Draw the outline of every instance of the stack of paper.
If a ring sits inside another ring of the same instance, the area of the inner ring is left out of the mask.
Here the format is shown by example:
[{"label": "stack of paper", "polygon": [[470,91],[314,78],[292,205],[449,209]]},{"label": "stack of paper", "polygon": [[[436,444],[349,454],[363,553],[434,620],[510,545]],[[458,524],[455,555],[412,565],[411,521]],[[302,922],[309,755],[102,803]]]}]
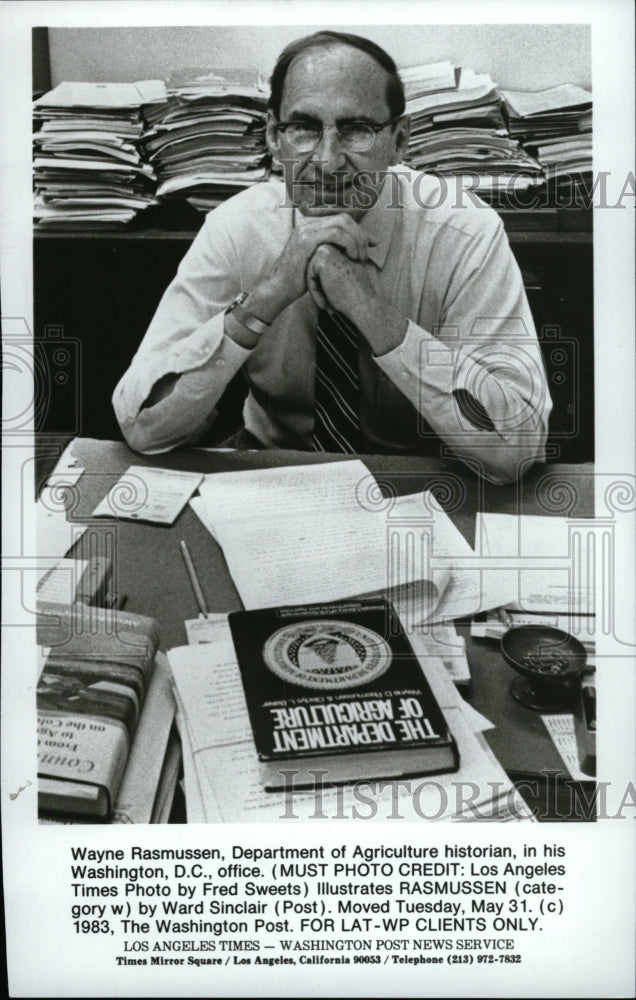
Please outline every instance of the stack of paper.
[{"label": "stack of paper", "polygon": [[181,751],[178,739],[170,735],[176,707],[171,686],[171,673],[166,657],[160,652],[156,658],[154,671],[146,696],[143,709],[124,775],[113,810],[112,823],[167,823],[176,788],[181,760]]},{"label": "stack of paper", "polygon": [[460,70],[448,61],[440,61],[435,63],[418,65],[400,69],[399,73],[404,87],[405,95],[407,101],[429,94],[456,89],[459,81]]},{"label": "stack of paper", "polygon": [[595,553],[596,522],[592,519],[571,519],[551,516],[478,513],[476,520],[476,547],[481,556],[498,569],[507,590],[512,596],[505,606],[530,614],[552,614],[561,616],[562,622],[569,618],[568,632],[575,630],[595,613],[595,568],[598,557]]},{"label": "stack of paper", "polygon": [[592,167],[592,133],[588,132],[583,134],[546,139],[540,143],[529,144],[535,151],[537,158],[546,168],[546,176],[550,178],[573,173],[590,172]]},{"label": "stack of paper", "polygon": [[[412,85],[409,78],[418,69],[422,71],[429,67],[416,67],[401,73],[406,87],[406,111],[411,117],[411,133],[406,159],[409,165],[416,169],[447,175],[470,176],[472,189],[488,197],[495,191],[525,188],[543,182],[541,167],[536,160],[523,150],[516,139],[509,137],[502,115],[500,97],[489,74],[478,74],[468,68],[446,73],[446,87],[439,86],[433,92],[424,92]],[[432,81],[445,79],[442,73],[432,76]],[[434,64],[440,68],[451,64]]]},{"label": "stack of paper", "polygon": [[222,547],[232,578],[246,609],[269,607],[274,605],[334,601],[350,596],[389,595],[408,630],[430,620],[450,584],[454,557],[470,557],[473,551],[431,495],[422,493],[383,502],[374,478],[360,460],[210,475],[200,485],[200,498],[190,503]]},{"label": "stack of paper", "polygon": [[511,135],[523,138],[526,143],[529,138],[537,141],[550,137],[558,137],[590,131],[592,126],[592,96],[590,92],[573,84],[563,84],[545,90],[533,92],[525,91],[502,90],[501,94],[505,104],[506,115]]},{"label": "stack of paper", "polygon": [[137,83],[63,83],[36,101],[34,107],[34,119],[39,128],[33,136],[34,151],[35,217],[39,225],[57,228],[80,226],[115,228],[131,221],[138,211],[158,202],[153,194],[155,177],[152,167],[143,161],[137,144],[144,128],[142,108],[165,100],[165,86],[162,81],[141,81]]},{"label": "stack of paper", "polygon": [[[411,115],[412,131],[412,144],[421,132],[436,125],[444,125],[448,119],[453,120],[460,118],[470,121],[492,120],[493,114],[499,109],[500,101],[494,82],[487,73],[478,74],[469,68],[463,67],[458,71],[459,79],[455,76],[449,89],[437,89],[433,92],[420,92],[416,94],[406,89],[406,113]],[[497,122],[503,124],[500,115]],[[413,68],[405,73],[414,73]]]},{"label": "stack of paper", "polygon": [[262,790],[256,753],[230,631],[225,616],[210,616],[211,631],[208,643],[170,649],[168,656],[174,681],[179,726],[183,747],[187,822],[259,822],[289,819],[344,818],[435,820],[445,819],[466,820],[488,819],[515,820],[531,818],[524,803],[486,745],[482,732],[491,725],[462,700],[440,663],[429,659],[421,664],[458,744],[461,762],[458,773],[393,782],[368,782],[336,788],[319,787],[309,792],[269,792]]},{"label": "stack of paper", "polygon": [[352,596],[386,596],[393,604],[409,637],[434,622],[448,621],[498,606],[515,598],[514,580],[501,579],[498,569],[489,573],[490,566],[476,565],[475,553],[433,496],[426,491],[406,496],[384,498],[374,477],[359,459],[327,463],[206,476],[191,506],[222,547],[234,583],[246,609],[337,600]]},{"label": "stack of paper", "polygon": [[209,70],[187,70],[173,74],[167,84],[167,102],[152,115],[151,126],[143,136],[143,145],[149,161],[156,170],[159,182],[157,193],[160,197],[171,195],[185,197],[198,209],[206,211],[214,207],[231,195],[264,178],[265,126],[267,91],[261,87],[256,73],[240,70],[214,72]]},{"label": "stack of paper", "polygon": [[502,91],[511,136],[518,137],[529,152],[534,155],[545,169],[545,176],[551,187],[555,189],[575,183],[582,194],[588,188],[592,175],[592,96],[590,92],[571,84],[564,84],[538,92]]},{"label": "stack of paper", "polygon": [[471,188],[480,194],[505,189],[526,187],[544,182],[540,164],[524,150],[517,141],[510,138],[505,129],[457,127],[446,127],[426,133],[418,141],[417,150],[411,154],[410,163],[418,169],[448,176],[465,176],[471,179]]}]

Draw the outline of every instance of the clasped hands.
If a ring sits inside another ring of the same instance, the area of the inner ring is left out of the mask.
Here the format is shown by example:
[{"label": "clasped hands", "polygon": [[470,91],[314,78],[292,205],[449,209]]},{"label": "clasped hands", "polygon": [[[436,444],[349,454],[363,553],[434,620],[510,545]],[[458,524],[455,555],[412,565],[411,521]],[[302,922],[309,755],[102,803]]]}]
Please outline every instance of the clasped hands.
[{"label": "clasped hands", "polygon": [[373,285],[367,265],[368,251],[377,241],[344,212],[335,215],[308,218],[295,228],[266,279],[250,293],[244,306],[258,318],[270,323],[286,308],[309,291],[318,307],[340,312],[358,327],[376,353],[384,353],[401,343],[408,323],[393,307],[378,295]]},{"label": "clasped hands", "polygon": [[352,224],[353,230],[345,229],[343,243],[324,242],[317,246],[306,267],[306,282],[307,288],[318,308],[342,313],[355,323],[363,310],[376,295],[366,264],[369,246],[378,242],[348,217],[343,218]]},{"label": "clasped hands", "polygon": [[362,306],[376,295],[365,264],[369,247],[377,242],[356,222],[343,212],[335,215],[310,218],[295,227],[266,281],[270,302],[276,302],[280,311],[309,291],[318,307],[341,312],[353,322],[359,317]]}]

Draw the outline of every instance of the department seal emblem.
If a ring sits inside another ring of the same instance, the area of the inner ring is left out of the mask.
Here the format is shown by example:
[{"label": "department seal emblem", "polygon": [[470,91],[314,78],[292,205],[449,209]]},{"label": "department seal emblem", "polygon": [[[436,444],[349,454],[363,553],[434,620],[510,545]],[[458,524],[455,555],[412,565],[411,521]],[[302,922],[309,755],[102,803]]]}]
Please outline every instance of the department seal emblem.
[{"label": "department seal emblem", "polygon": [[264,660],[273,673],[283,680],[309,688],[323,690],[343,690],[373,681],[387,671],[392,659],[391,647],[379,634],[364,626],[347,621],[321,620],[290,624],[278,630],[268,638],[263,649]]}]

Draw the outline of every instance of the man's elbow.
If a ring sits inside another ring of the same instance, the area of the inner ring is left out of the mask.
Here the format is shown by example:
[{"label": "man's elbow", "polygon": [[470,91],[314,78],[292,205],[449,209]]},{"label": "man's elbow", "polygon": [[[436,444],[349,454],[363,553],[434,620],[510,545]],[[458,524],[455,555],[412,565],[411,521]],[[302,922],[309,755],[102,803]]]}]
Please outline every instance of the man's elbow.
[{"label": "man's elbow", "polygon": [[122,395],[121,384],[116,389],[112,399],[113,408],[122,434],[127,444],[132,450],[141,454],[155,454],[168,451],[175,445],[163,439],[156,421],[152,419],[151,411],[144,409],[140,410],[132,417]]},{"label": "man's elbow", "polygon": [[160,446],[152,434],[145,429],[140,427],[136,422],[129,425],[121,426],[122,433],[126,442],[131,449],[139,454],[150,455],[162,453],[170,450],[174,445],[166,445]]},{"label": "man's elbow", "polygon": [[482,476],[496,485],[510,485],[516,483],[535,463],[545,463],[549,416],[553,404],[546,390],[542,400],[541,407],[506,413],[498,419],[493,417],[491,432],[478,445],[479,456],[482,466]]},{"label": "man's elbow", "polygon": [[516,440],[498,443],[483,452],[481,458],[483,477],[494,484],[504,486],[514,484],[536,463],[543,463],[545,459],[545,435],[537,437],[533,435],[525,438],[520,436]]},{"label": "man's elbow", "polygon": [[113,407],[123,436],[126,442],[133,451],[147,455],[162,454],[180,447],[195,444],[209,428],[216,415],[215,410],[203,417],[197,412],[190,412],[186,407],[170,408],[160,403],[150,407],[144,407],[131,416],[126,410],[116,392],[113,398]]},{"label": "man's elbow", "polygon": [[169,451],[177,445],[162,440],[151,422],[143,418],[141,414],[134,420],[119,421],[121,432],[128,446],[137,453],[148,455],[157,454]]}]

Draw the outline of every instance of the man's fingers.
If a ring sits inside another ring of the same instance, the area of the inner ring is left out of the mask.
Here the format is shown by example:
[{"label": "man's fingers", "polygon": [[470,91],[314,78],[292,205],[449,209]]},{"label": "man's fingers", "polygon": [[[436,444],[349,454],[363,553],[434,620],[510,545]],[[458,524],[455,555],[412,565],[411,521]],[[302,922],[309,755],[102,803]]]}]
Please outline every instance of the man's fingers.
[{"label": "man's fingers", "polygon": [[333,218],[334,227],[337,232],[344,234],[347,244],[338,243],[346,248],[350,245],[348,240],[352,239],[357,250],[357,254],[349,252],[347,248],[347,255],[352,259],[366,260],[369,244],[374,245],[378,242],[374,237],[370,236],[361,226],[348,216],[341,214]]},{"label": "man's fingers", "polygon": [[308,242],[313,243],[313,251],[321,244],[329,243],[342,248],[351,260],[366,260],[367,256],[368,246],[377,244],[377,239],[367,233],[361,226],[348,216],[342,213],[337,215],[321,218],[316,220],[304,227],[304,235]]},{"label": "man's fingers", "polygon": [[320,247],[342,255],[343,259],[355,262],[366,262],[368,253],[368,247],[376,243],[376,239],[368,235],[361,226],[348,216],[342,213],[337,215],[308,220],[295,227],[273,269],[280,292],[281,308],[287,303],[297,300],[307,291],[309,279],[309,262]]},{"label": "man's fingers", "polygon": [[332,231],[331,237],[327,242],[342,248],[351,260],[366,260],[367,254],[367,247],[366,240],[361,239],[359,235],[343,230],[338,227]]},{"label": "man's fingers", "polygon": [[318,262],[313,257],[309,264],[307,272],[307,287],[313,299],[316,303],[319,309],[329,309],[329,303],[325,296],[320,283]]},{"label": "man's fingers", "polygon": [[322,310],[330,310],[329,304],[323,293],[319,289],[318,287],[309,282],[308,287],[309,292],[317,307]]},{"label": "man's fingers", "polygon": [[320,246],[333,245],[343,250],[351,260],[366,260],[366,245],[356,235],[337,226],[322,228],[307,235],[305,244],[308,258],[312,256]]}]

